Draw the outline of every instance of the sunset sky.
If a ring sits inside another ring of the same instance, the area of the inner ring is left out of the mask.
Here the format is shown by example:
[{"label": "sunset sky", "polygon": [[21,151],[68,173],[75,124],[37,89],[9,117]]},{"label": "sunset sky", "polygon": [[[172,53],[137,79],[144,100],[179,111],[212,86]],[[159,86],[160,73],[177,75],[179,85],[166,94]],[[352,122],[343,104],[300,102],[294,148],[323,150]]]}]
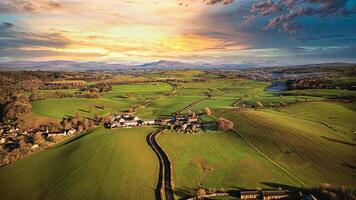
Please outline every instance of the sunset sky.
[{"label": "sunset sky", "polygon": [[295,64],[325,62],[356,62],[356,0],[259,0],[255,1],[245,0],[0,0],[0,61],[27,60],[68,60],[91,61],[126,62],[147,62],[161,60],[169,60],[195,62],[241,63],[252,63]]}]

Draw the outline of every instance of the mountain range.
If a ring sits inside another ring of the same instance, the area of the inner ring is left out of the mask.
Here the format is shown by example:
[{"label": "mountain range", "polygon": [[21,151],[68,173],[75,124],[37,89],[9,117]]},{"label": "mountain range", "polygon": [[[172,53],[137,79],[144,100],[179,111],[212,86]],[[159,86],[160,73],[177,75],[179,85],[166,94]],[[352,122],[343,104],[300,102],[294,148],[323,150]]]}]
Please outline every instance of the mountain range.
[{"label": "mountain range", "polygon": [[[250,63],[228,64],[213,64],[200,62],[198,63],[194,63],[171,61],[163,60],[155,62],[151,62],[143,64],[123,64],[117,63],[95,62],[82,62],[74,61],[54,60],[52,61],[16,61],[6,62],[0,63],[0,71],[35,71],[39,70],[46,71],[109,71],[117,71],[140,70],[167,70],[198,69],[218,69],[223,70],[242,69],[262,67],[265,66],[262,64]],[[340,66],[351,65],[346,63],[330,63],[326,64],[315,64],[312,66],[325,66],[336,65]]]}]

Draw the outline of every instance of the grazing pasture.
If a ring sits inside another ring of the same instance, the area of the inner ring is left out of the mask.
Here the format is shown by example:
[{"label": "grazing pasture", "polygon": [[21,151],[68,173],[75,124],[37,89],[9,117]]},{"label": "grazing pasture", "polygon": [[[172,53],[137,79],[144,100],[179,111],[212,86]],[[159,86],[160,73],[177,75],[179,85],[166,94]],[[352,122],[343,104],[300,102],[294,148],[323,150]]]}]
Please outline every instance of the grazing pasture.
[{"label": "grazing pasture", "polygon": [[283,183],[289,185],[298,186],[297,182],[266,159],[260,155],[245,142],[233,132],[211,132],[194,135],[186,135],[170,132],[166,132],[158,138],[158,142],[167,152],[173,164],[173,174],[174,182],[178,196],[185,195],[178,192],[195,188],[213,188],[220,189],[222,186],[225,190],[229,189],[245,188],[249,189],[259,187],[270,187],[266,183]]},{"label": "grazing pasture", "polygon": [[169,84],[163,83],[158,83],[156,84],[140,84],[118,85],[114,85],[112,91],[101,93],[102,97],[96,99],[74,98],[50,99],[36,101],[32,103],[34,113],[45,116],[57,119],[60,119],[65,116],[73,116],[77,112],[84,116],[93,117],[96,113],[102,115],[108,113],[113,113],[122,112],[126,110],[133,105],[140,104],[159,95],[163,95],[169,92],[172,88]]},{"label": "grazing pasture", "polygon": [[[308,186],[315,186],[322,182],[327,182],[333,184],[344,184],[349,186],[356,187],[356,183],[354,180],[356,173],[354,166],[356,166],[356,144],[337,132],[320,123],[306,119],[302,119],[289,114],[270,110],[258,111],[251,110],[239,112],[232,111],[216,113],[217,116],[221,116],[234,122],[234,126],[237,132],[249,141],[274,161],[303,181]],[[329,116],[334,115],[329,112]]]},{"label": "grazing pasture", "polygon": [[50,149],[30,156],[10,165],[0,168],[0,188],[1,198],[11,200],[24,199],[28,200],[43,199],[150,199],[155,199],[155,189],[158,179],[159,163],[154,153],[146,142],[146,136],[154,129],[150,128],[118,129],[114,130],[100,128],[94,130],[90,133],[60,144]]},{"label": "grazing pasture", "polygon": [[166,117],[175,112],[187,106],[193,102],[196,101],[206,98],[207,97],[197,96],[168,96],[157,100],[153,102],[144,108],[139,110],[137,113],[137,115],[143,118],[152,118],[152,119],[160,117]]},{"label": "grazing pasture", "polygon": [[291,116],[298,118],[316,122],[335,130],[339,136],[351,141],[352,140],[356,143],[356,134],[352,132],[356,131],[356,125],[355,121],[356,117],[356,112],[349,108],[350,103],[333,102],[312,102],[310,103],[296,104],[284,108],[276,109],[281,112],[286,113]]},{"label": "grazing pasture", "polygon": [[79,113],[83,116],[90,117],[94,117],[95,113],[100,114],[104,114],[112,112],[118,112],[126,109],[129,105],[128,103],[107,99],[93,99],[71,98],[64,98],[60,99],[48,99],[44,100],[36,101],[32,103],[33,111],[36,114],[49,117],[56,119],[61,119],[66,116],[73,116],[77,113]]}]

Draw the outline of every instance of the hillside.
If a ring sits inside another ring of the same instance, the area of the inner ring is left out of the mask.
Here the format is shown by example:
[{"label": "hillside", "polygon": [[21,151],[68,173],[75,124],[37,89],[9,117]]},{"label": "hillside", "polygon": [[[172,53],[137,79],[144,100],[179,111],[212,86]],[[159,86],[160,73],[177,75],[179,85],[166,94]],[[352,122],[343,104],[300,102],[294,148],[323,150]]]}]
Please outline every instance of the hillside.
[{"label": "hillside", "polygon": [[[292,115],[269,110],[263,111],[251,111],[233,112],[221,112],[217,114],[233,121],[235,126],[236,131],[258,148],[269,157],[276,162],[303,181],[307,185],[312,186],[317,185],[322,182],[326,182],[334,184],[341,184],[356,187],[356,183],[353,178],[356,174],[355,168],[356,164],[355,155],[356,157],[356,146],[354,142],[342,136],[338,133],[322,124],[310,120],[297,118]],[[323,117],[333,115],[333,113],[323,113]],[[311,114],[314,110],[309,110]]]},{"label": "hillside", "polygon": [[120,130],[108,130],[101,128],[93,131],[89,134],[58,145],[51,149],[38,153],[7,166],[0,168],[0,191],[2,199],[24,199],[28,200],[41,199],[140,199],[146,198],[151,199],[155,198],[155,190],[158,174],[158,169],[159,165],[154,153],[146,143],[146,135],[154,129],[148,128],[122,129]]},{"label": "hillside", "polygon": [[176,194],[179,196],[185,196],[189,194],[191,188],[214,188],[219,189],[222,187],[226,190],[235,190],[239,188],[252,189],[258,187],[267,188],[271,187],[266,183],[279,183],[294,186],[298,186],[298,182],[286,174],[260,155],[233,132],[211,132],[195,135],[185,135],[172,132],[166,132],[157,140],[167,152],[172,161],[173,167],[173,174]]}]

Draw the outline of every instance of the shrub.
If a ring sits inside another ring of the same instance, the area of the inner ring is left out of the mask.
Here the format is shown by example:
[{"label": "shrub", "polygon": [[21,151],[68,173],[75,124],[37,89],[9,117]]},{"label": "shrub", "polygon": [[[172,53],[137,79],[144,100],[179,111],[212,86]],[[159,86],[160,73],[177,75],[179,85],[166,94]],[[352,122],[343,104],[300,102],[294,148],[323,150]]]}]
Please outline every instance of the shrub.
[{"label": "shrub", "polygon": [[200,189],[197,190],[195,195],[197,199],[204,199],[204,198],[206,194],[206,193],[205,189],[200,188]]},{"label": "shrub", "polygon": [[262,103],[258,101],[258,103],[257,101],[255,107],[258,109],[260,109],[264,107]]},{"label": "shrub", "polygon": [[338,186],[340,187],[333,186],[327,183],[324,183],[320,185],[319,188],[314,188],[312,191],[312,193],[318,198],[316,199],[331,200],[356,200],[356,191],[354,190],[349,189],[343,186]]},{"label": "shrub", "polygon": [[227,119],[220,117],[217,122],[220,129],[225,131],[231,129],[233,129],[234,124],[233,123],[233,122]]},{"label": "shrub", "polygon": [[204,110],[205,114],[209,116],[211,116],[212,112],[211,112],[210,108],[206,107]]}]

